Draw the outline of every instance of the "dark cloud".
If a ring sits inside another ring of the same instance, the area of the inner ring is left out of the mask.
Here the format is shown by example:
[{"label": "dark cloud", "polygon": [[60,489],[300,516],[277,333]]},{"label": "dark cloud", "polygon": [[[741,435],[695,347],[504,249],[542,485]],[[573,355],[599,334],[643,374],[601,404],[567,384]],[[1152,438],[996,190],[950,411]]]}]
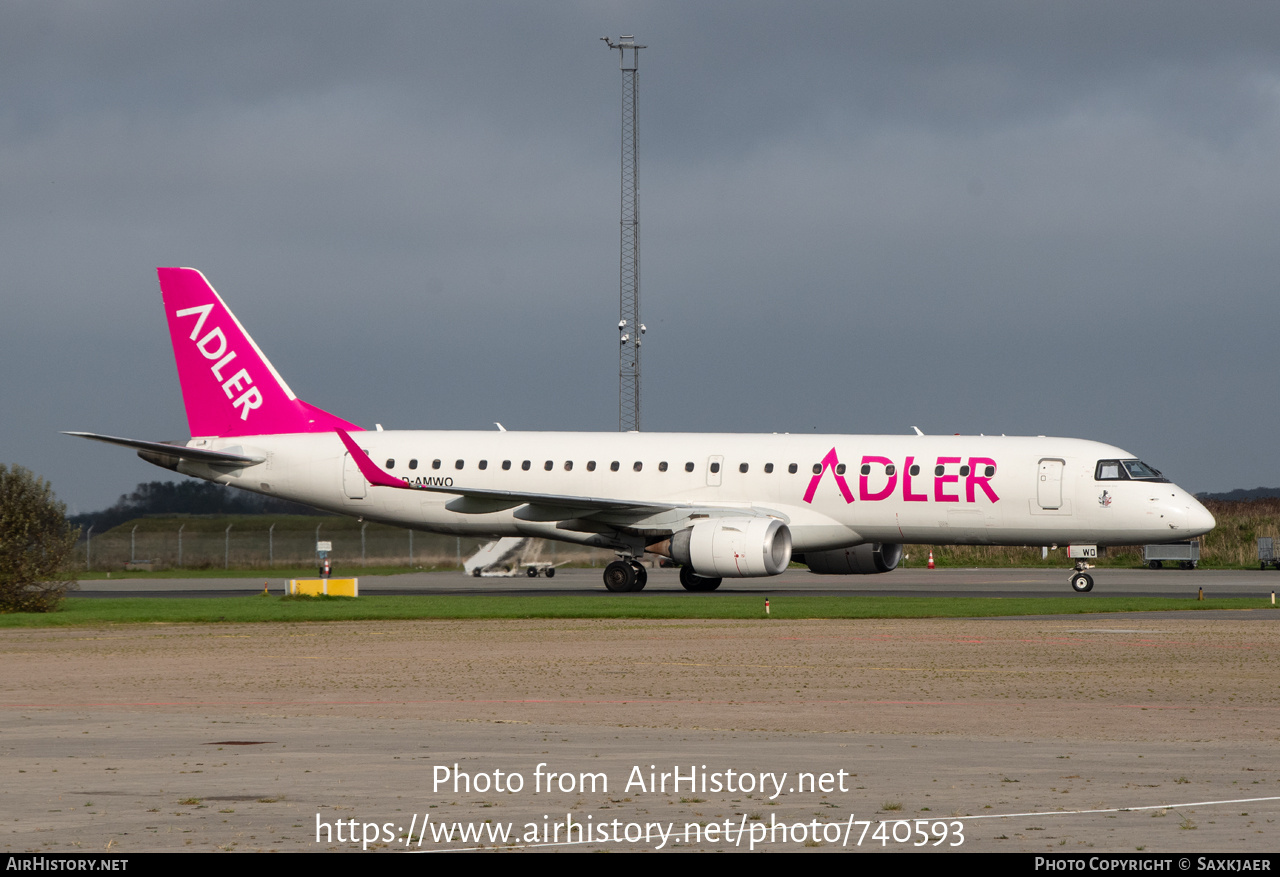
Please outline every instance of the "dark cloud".
[{"label": "dark cloud", "polygon": [[78,508],[98,507],[157,471],[127,454],[56,436],[59,429],[89,429],[148,438],[182,437],[185,425],[153,272],[155,265],[188,264],[206,272],[300,396],[357,421],[399,427],[609,429],[615,424],[619,72],[600,36],[634,32],[642,42],[640,124],[646,427],[672,430],[993,432],[1067,434],[1113,441],[1153,461],[1191,489],[1250,487],[1280,479],[1270,464],[1272,331],[1280,189],[1273,166],[1280,140],[1280,7],[1263,3],[435,3],[104,4],[44,2],[10,6],[0,33],[0,74],[10,86],[0,109],[0,234],[6,242],[0,360],[4,373],[3,457],[43,473]]}]

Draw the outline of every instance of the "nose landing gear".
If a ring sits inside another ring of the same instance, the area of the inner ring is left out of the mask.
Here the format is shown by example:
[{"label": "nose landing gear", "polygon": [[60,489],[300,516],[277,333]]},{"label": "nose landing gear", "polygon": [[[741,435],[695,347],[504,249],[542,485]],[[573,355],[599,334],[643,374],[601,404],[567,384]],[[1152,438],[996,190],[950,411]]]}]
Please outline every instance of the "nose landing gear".
[{"label": "nose landing gear", "polygon": [[1086,593],[1092,590],[1094,583],[1092,578],[1085,570],[1093,568],[1092,564],[1086,561],[1098,558],[1098,550],[1096,545],[1068,545],[1067,555],[1069,559],[1075,559],[1075,568],[1069,579],[1072,589],[1077,593]]},{"label": "nose landing gear", "polygon": [[1080,569],[1081,564],[1078,564],[1078,571],[1072,573],[1070,580],[1071,585],[1074,591],[1078,593],[1086,593],[1092,590],[1094,583],[1092,577]]}]

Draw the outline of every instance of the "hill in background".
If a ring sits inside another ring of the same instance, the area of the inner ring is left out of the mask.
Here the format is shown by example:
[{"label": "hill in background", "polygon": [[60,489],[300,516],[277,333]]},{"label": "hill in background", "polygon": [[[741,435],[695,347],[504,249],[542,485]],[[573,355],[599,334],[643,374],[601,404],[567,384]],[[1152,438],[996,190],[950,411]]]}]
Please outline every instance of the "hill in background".
[{"label": "hill in background", "polygon": [[108,509],[71,516],[69,522],[87,531],[91,525],[99,534],[132,519],[154,515],[250,515],[273,514],[296,515],[322,515],[329,514],[304,505],[203,481],[178,481],[140,483],[132,493],[122,494],[117,502]]},{"label": "hill in background", "polygon": [[1232,502],[1243,502],[1261,499],[1280,497],[1280,487],[1272,488],[1259,487],[1252,489],[1236,489],[1223,493],[1202,493],[1196,494],[1197,499],[1203,499]]}]

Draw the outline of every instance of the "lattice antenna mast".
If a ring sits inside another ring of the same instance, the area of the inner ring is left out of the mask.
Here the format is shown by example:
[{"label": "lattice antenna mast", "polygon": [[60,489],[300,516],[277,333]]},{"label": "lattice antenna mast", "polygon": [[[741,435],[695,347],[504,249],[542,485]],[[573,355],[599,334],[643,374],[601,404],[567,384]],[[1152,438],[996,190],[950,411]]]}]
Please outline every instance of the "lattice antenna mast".
[{"label": "lattice antenna mast", "polygon": [[619,383],[619,431],[639,431],[641,427],[640,405],[641,337],[646,330],[640,319],[640,255],[637,138],[637,101],[638,51],[646,47],[635,43],[633,36],[625,35],[616,43],[606,36],[601,38],[610,49],[619,51],[622,76],[621,198],[620,239]]}]

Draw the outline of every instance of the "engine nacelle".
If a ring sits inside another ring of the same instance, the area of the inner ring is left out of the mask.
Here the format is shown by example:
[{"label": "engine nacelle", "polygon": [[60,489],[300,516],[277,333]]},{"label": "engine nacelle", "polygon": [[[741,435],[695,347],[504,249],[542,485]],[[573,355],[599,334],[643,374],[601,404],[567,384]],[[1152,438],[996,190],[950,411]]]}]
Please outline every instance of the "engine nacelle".
[{"label": "engine nacelle", "polygon": [[722,517],[697,520],[691,527],[673,534],[670,540],[670,556],[678,563],[690,566],[700,577],[752,577],[778,575],[788,567],[791,558],[792,542],[789,529],[781,520],[764,517]]},{"label": "engine nacelle", "polygon": [[852,547],[820,552],[804,552],[803,561],[813,573],[836,575],[855,575],[885,573],[894,570],[901,560],[903,545],[894,543],[866,543]]}]

